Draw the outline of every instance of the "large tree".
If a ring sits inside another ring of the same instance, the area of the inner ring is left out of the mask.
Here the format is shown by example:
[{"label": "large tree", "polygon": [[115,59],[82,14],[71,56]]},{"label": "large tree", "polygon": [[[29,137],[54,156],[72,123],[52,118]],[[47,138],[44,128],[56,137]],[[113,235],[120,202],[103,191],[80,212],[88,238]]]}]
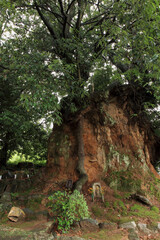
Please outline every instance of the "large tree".
[{"label": "large tree", "polygon": [[[20,79],[23,79],[23,83],[25,88],[20,97],[25,101],[28,108],[45,114],[53,116],[54,114],[55,122],[60,123],[58,97],[62,97],[62,104],[65,111],[72,112],[77,111],[86,105],[86,96],[90,94],[89,86],[92,86],[95,91],[106,89],[109,83],[115,80],[117,81],[131,84],[136,92],[143,88],[145,91],[150,93],[154,100],[150,99],[147,104],[144,96],[142,103],[143,110],[145,105],[149,104],[158,103],[159,99],[158,93],[159,89],[159,27],[159,4],[157,0],[147,0],[144,2],[137,0],[131,0],[127,1],[119,0],[106,0],[102,1],[96,0],[54,0],[48,1],[44,0],[22,1],[12,1],[10,6],[2,1],[2,5],[3,9],[7,9],[6,14],[9,11],[12,24],[7,25],[14,28],[14,38],[21,43],[16,48],[17,54],[20,54],[17,59]],[[84,167],[83,124],[83,117],[80,113],[77,119],[78,156],[79,160],[77,168],[81,177],[75,186],[79,191],[87,180],[87,176]]]}]

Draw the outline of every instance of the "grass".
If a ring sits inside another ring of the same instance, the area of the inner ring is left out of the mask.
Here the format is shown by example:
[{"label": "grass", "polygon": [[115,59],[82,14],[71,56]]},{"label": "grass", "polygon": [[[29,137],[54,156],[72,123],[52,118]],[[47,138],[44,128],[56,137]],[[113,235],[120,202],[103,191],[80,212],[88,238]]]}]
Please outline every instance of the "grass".
[{"label": "grass", "polygon": [[122,237],[124,237],[122,232],[112,232],[109,230],[100,230],[102,231],[91,233],[89,233],[82,235],[82,238],[87,239],[91,239],[95,240],[99,239],[99,240],[101,239],[106,240],[110,239],[111,240],[120,240],[124,238]]},{"label": "grass", "polygon": [[28,239],[32,239],[33,235],[33,233],[28,231],[25,231],[21,229],[16,228],[6,227],[2,225],[1,224],[0,231],[1,240],[9,239],[7,240],[12,240],[16,239],[14,240],[22,239],[22,238],[27,240]]}]

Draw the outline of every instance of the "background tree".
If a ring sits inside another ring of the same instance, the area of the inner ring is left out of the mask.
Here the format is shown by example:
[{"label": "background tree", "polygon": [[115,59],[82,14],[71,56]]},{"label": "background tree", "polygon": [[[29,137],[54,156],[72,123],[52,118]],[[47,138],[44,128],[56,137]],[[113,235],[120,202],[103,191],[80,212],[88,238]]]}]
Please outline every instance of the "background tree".
[{"label": "background tree", "polygon": [[15,149],[18,153],[22,153],[35,159],[37,157],[41,159],[46,159],[47,155],[47,144],[48,132],[44,130],[43,124],[38,123],[40,116],[38,113],[33,115],[32,111],[28,111],[21,100],[21,95],[24,90],[24,86],[18,77],[20,77],[15,58],[16,58],[16,54],[9,54],[10,50],[12,52],[13,48],[16,47],[12,41],[6,43],[1,45],[0,74],[0,166],[6,166],[7,162],[11,155]]},{"label": "background tree", "polygon": [[[86,98],[89,94],[89,85],[94,84],[96,91],[106,87],[115,80],[124,83],[128,83],[133,87],[135,92],[141,92],[143,96],[140,103],[143,111],[146,105],[154,107],[159,101],[159,24],[159,4],[157,0],[146,0],[144,3],[138,0],[130,0],[126,2],[122,0],[106,0],[102,1],[96,0],[70,0],[66,1],[62,0],[51,1],[35,0],[31,2],[27,1],[16,1],[12,2],[12,7],[2,1],[2,6],[9,11],[12,24],[15,35],[14,37],[20,46],[16,48],[17,53],[16,62],[19,70],[19,79],[23,80],[25,88],[21,95],[21,99],[25,102],[28,109],[39,112],[43,115],[48,114],[52,117],[54,114],[55,122],[60,123],[60,108],[58,97],[68,96],[64,100],[62,105],[65,111],[72,112],[78,111],[87,104]],[[79,160],[77,168],[80,174],[80,179],[77,183],[76,187],[79,191],[82,186],[87,180],[87,175],[84,168],[84,157],[83,134],[83,115],[78,115],[77,122],[78,156]],[[102,75],[102,70],[106,78],[105,84],[99,80]],[[145,94],[149,92],[151,98],[145,98]]]}]

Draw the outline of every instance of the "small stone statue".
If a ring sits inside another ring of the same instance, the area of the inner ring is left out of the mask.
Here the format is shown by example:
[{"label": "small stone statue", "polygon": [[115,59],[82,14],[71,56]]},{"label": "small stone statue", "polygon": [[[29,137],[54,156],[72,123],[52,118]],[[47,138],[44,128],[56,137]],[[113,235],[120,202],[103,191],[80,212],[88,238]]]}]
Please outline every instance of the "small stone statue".
[{"label": "small stone statue", "polygon": [[67,179],[66,185],[66,189],[71,190],[73,186],[73,183],[71,179],[69,179],[68,181]]},{"label": "small stone statue", "polygon": [[103,203],[104,201],[104,196],[101,185],[100,183],[94,183],[92,186],[93,191],[92,194],[92,198],[93,202],[96,196],[97,197],[102,198]]}]

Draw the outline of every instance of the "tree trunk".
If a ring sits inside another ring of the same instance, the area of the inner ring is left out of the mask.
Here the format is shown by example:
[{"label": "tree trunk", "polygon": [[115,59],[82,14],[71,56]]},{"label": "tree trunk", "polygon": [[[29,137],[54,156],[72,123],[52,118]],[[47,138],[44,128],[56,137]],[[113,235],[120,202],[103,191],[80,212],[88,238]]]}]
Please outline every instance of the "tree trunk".
[{"label": "tree trunk", "polygon": [[79,173],[79,178],[75,185],[75,189],[79,191],[81,191],[83,186],[87,181],[88,180],[88,176],[84,168],[85,155],[84,150],[83,133],[83,117],[81,116],[78,122],[77,130],[77,134],[78,150],[78,161],[77,170]]},{"label": "tree trunk", "polygon": [[9,143],[5,142],[1,150],[0,151],[0,167],[5,166],[6,166],[7,162],[7,156],[8,148],[8,144]]}]

